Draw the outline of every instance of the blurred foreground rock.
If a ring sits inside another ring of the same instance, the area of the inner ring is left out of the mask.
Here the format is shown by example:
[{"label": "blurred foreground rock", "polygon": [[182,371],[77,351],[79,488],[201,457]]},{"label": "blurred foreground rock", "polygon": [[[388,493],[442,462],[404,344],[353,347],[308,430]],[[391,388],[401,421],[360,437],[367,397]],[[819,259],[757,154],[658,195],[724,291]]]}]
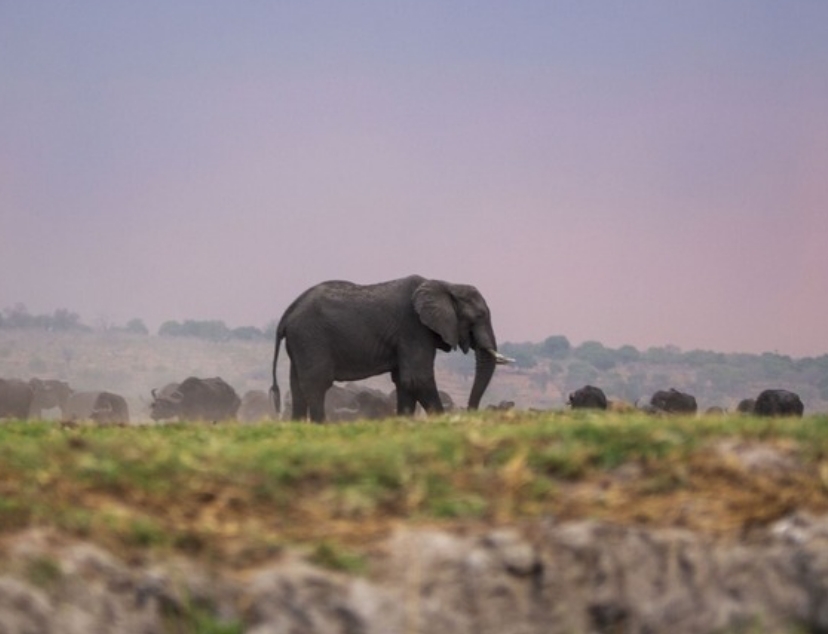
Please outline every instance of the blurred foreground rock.
[{"label": "blurred foreground rock", "polygon": [[828,631],[828,519],[796,514],[734,542],[679,530],[650,530],[588,522],[557,524],[551,522],[464,536],[435,530],[401,529],[372,556],[369,575],[355,578],[311,566],[294,554],[251,572],[224,571],[185,561],[173,561],[130,567],[94,545],[72,542],[48,532],[31,531],[4,541],[0,571],[0,633],[40,633],[245,631],[257,634],[305,633],[340,634],[450,633],[455,634],[605,633],[820,632]]}]

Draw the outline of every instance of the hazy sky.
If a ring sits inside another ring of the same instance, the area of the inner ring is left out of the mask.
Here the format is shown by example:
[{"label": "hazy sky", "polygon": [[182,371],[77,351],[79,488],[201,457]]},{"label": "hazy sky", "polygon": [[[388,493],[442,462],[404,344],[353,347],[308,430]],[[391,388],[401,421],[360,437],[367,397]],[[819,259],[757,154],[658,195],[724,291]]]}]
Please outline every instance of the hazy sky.
[{"label": "hazy sky", "polygon": [[231,326],[262,325],[278,317],[297,293],[324,279],[378,282],[412,273],[476,285],[488,300],[499,341],[536,341],[561,333],[577,344],[590,338],[614,347],[626,344],[815,356],[828,353],[828,3],[823,0],[593,1],[476,1],[128,2],[0,2],[0,309],[22,302],[35,314],[69,307],[89,323],[143,318],[153,330],[166,319],[223,319]]}]

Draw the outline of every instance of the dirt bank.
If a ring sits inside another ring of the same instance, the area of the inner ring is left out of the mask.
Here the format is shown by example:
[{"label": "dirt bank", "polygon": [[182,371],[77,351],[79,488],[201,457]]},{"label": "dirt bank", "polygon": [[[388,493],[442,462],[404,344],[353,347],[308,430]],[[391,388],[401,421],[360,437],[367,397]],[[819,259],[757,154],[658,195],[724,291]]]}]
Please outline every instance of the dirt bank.
[{"label": "dirt bank", "polygon": [[49,531],[30,530],[5,539],[0,580],[0,632],[122,633],[209,632],[393,634],[397,633],[508,634],[595,632],[671,632],[675,633],[828,631],[828,518],[795,514],[736,539],[712,536],[681,529],[649,529],[588,521],[568,522],[540,521],[516,528],[474,532],[400,528],[372,551],[367,573],[356,577],[311,566],[296,553],[285,552],[280,559],[249,571],[232,571],[182,559],[136,564],[122,561],[92,544],[75,541]]}]

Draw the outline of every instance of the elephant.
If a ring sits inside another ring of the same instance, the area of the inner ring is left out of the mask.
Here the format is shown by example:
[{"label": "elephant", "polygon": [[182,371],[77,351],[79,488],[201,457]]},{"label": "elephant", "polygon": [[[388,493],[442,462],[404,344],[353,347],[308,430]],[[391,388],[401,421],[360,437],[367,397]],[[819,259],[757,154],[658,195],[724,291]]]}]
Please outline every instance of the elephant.
[{"label": "elephant", "polygon": [[[437,391],[443,407],[443,412],[452,412],[455,408],[454,398],[447,392],[441,389]],[[395,388],[389,395],[390,402],[394,404],[394,412],[396,412],[397,392]],[[421,415],[423,411],[422,406],[418,404],[415,408],[415,415]]]},{"label": "elephant", "polygon": [[459,348],[465,353],[475,350],[476,368],[468,403],[469,409],[476,409],[494,373],[496,364],[511,361],[498,352],[489,309],[481,293],[472,285],[458,284],[412,275],[404,278],[368,285],[360,285],[347,281],[327,281],[309,288],[288,306],[277,327],[273,360],[271,393],[276,409],[280,410],[280,393],[276,377],[276,368],[282,339],[291,362],[290,379],[292,398],[292,419],[325,422],[324,395],[335,381],[355,381],[390,372],[397,391],[396,414],[412,416],[417,402],[429,413],[443,413],[434,375],[434,360],[438,349],[447,352]]}]

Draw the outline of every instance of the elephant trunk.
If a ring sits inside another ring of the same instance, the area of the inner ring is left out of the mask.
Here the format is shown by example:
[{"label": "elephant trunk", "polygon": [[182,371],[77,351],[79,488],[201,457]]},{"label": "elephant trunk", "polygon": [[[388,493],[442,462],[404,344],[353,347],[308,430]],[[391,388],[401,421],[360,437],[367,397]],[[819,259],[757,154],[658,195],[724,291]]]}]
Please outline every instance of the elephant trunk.
[{"label": "elephant trunk", "polygon": [[469,399],[468,406],[469,411],[478,409],[481,399],[494,373],[497,360],[493,352],[488,349],[483,349],[477,348],[475,351],[476,360],[475,369],[475,375]]}]

